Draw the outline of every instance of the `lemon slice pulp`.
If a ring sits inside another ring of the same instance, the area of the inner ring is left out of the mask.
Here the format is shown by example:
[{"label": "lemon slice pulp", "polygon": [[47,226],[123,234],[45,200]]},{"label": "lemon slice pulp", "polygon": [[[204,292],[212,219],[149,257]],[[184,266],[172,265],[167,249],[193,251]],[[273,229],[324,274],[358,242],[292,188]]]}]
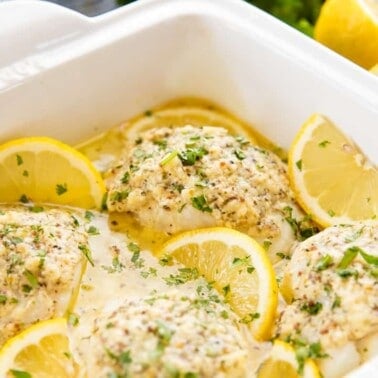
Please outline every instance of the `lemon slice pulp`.
[{"label": "lemon slice pulp", "polygon": [[355,220],[364,220],[374,218],[378,215],[378,168],[368,160],[356,145],[325,117],[315,114],[308,119],[298,133],[289,151],[289,176],[298,201],[307,213],[311,214],[314,220],[325,227],[334,224],[345,223]]},{"label": "lemon slice pulp", "polygon": [[0,146],[0,202],[32,201],[38,203],[50,203],[88,208],[100,207],[105,188],[102,178],[86,157],[71,147],[51,138],[43,137],[31,137],[10,141]]},{"label": "lemon slice pulp", "polygon": [[217,290],[224,295],[231,308],[240,316],[242,323],[248,323],[256,339],[266,339],[270,337],[273,322],[277,305],[278,289],[273,269],[266,253],[258,243],[246,235],[228,228],[210,228],[186,232],[174,237],[163,246],[160,255],[164,256],[168,255],[185,266],[191,268],[197,268],[199,272],[208,282],[212,283]]},{"label": "lemon slice pulp", "polygon": [[10,378],[18,377],[27,378],[46,378],[50,377],[61,378],[73,378],[78,376],[79,372],[79,368],[72,358],[69,348],[69,341],[67,337],[67,327],[66,320],[62,318],[55,318],[55,319],[44,321],[30,327],[7,342],[0,351],[0,376]]}]

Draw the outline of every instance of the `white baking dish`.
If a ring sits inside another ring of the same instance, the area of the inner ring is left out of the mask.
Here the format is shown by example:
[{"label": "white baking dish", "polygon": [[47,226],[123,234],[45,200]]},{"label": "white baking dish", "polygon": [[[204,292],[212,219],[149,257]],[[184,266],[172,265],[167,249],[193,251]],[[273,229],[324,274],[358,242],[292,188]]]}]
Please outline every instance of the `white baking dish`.
[{"label": "white baking dish", "polygon": [[[27,135],[49,135],[71,143],[80,142],[149,108],[174,98],[192,96],[210,99],[252,124],[267,137],[284,147],[288,147],[299,126],[311,113],[318,112],[327,115],[355,139],[374,161],[378,162],[378,79],[355,65],[255,8],[239,0],[142,0],[131,5],[95,18],[88,18],[53,4],[37,1],[12,1],[0,3],[0,140]],[[362,369],[377,369],[373,362]],[[355,376],[369,376],[366,372]]]}]

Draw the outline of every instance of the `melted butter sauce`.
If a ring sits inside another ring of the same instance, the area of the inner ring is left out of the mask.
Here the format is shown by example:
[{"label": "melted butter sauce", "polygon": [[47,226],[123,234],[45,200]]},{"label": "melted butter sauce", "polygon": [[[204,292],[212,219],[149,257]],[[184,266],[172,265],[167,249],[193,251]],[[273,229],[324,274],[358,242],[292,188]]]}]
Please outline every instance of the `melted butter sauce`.
[{"label": "melted butter sauce", "polygon": [[[121,304],[124,298],[141,297],[149,295],[155,291],[162,292],[170,289],[163,278],[177,272],[177,266],[161,266],[156,256],[163,243],[169,239],[170,235],[141,227],[132,215],[124,214],[108,214],[94,213],[91,224],[99,230],[99,234],[90,236],[90,244],[94,266],[88,265],[83,277],[76,304],[73,311],[79,317],[79,324],[73,328],[72,334],[74,338],[86,339],[92,332],[91,325],[96,317],[101,313],[112,311]],[[244,135],[257,141],[259,145],[274,151],[281,152],[281,157],[285,157],[282,151],[247,125],[213,104],[197,99],[182,99],[170,103],[135,118],[125,124],[113,128],[107,132],[77,147],[82,152],[96,165],[100,172],[104,173],[110,165],[119,159],[122,148],[125,142],[125,130],[135,127],[144,127],[142,123],[153,124],[155,120],[146,119],[161,110],[176,108],[183,106],[199,106],[205,110],[215,111],[229,118],[244,130]],[[241,330],[248,343],[250,356],[248,369],[253,377],[257,368],[270,348],[270,343],[258,343],[252,337],[246,326]],[[202,279],[188,282],[178,287],[183,294],[194,293],[199,284],[207,284]],[[144,262],[142,267],[137,267],[131,260],[132,253],[129,249],[130,242],[137,244],[141,248],[139,260]],[[122,266],[114,265],[115,258]],[[156,119],[158,125],[160,120]]]}]

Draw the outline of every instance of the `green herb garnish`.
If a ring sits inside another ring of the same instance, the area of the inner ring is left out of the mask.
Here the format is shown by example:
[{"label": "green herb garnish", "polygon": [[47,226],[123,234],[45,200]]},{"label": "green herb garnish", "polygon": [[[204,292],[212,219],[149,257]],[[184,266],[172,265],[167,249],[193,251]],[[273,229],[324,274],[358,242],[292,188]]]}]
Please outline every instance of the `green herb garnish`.
[{"label": "green herb garnish", "polygon": [[184,166],[189,166],[194,165],[196,161],[200,160],[203,156],[207,154],[209,152],[203,147],[199,147],[197,148],[189,148],[186,150],[179,153],[178,152],[178,156]]},{"label": "green herb garnish", "polygon": [[56,192],[59,196],[62,195],[68,191],[68,188],[66,183],[62,183],[64,184],[57,184],[56,187]]},{"label": "green herb garnish", "polygon": [[325,255],[317,262],[315,266],[315,270],[319,272],[324,270],[331,266],[333,262],[333,260],[332,256],[328,255]]},{"label": "green herb garnish", "polygon": [[191,202],[193,207],[203,212],[207,212],[211,213],[212,212],[212,208],[208,205],[207,201],[204,195],[199,195],[201,196],[193,197],[191,198]]},{"label": "green herb garnish", "polygon": [[87,245],[83,244],[79,244],[78,247],[80,251],[81,251],[88,261],[93,268],[94,266],[94,262],[91,255],[91,252]]}]

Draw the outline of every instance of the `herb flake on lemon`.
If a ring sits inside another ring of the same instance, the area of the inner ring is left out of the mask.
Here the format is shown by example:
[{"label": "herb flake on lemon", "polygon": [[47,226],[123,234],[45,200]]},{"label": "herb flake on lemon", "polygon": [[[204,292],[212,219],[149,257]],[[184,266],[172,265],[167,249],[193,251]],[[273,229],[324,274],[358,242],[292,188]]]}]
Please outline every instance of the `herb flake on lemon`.
[{"label": "herb flake on lemon", "polygon": [[363,153],[350,138],[345,135],[323,115],[315,114],[308,119],[299,131],[290,148],[288,165],[290,180],[297,200],[304,209],[316,222],[325,227],[335,224],[346,223],[357,220],[375,219],[378,214],[378,169]]},{"label": "herb flake on lemon", "polygon": [[254,240],[248,236],[232,229],[219,227],[219,228],[202,229],[186,232],[174,237],[164,244],[160,253],[160,257],[171,257],[188,268],[194,268],[225,297],[226,301],[240,318],[240,322],[249,325],[255,338],[259,340],[268,339],[271,335],[271,331],[276,311],[278,299],[278,290],[275,276],[272,266],[264,249]]},{"label": "herb flake on lemon", "polygon": [[0,145],[0,202],[12,203],[17,202],[49,203],[74,206],[84,208],[100,208],[105,189],[101,176],[86,157],[71,147],[57,140],[46,137],[30,137],[13,140]]},{"label": "herb flake on lemon", "polygon": [[257,378],[271,378],[275,377],[296,378],[302,377],[307,378],[320,378],[321,376],[318,368],[313,360],[309,358],[305,358],[302,356],[289,344],[279,340],[275,340],[268,357],[260,366],[257,373]]},{"label": "herb flake on lemon", "polygon": [[50,377],[59,378],[73,378],[78,376],[79,372],[79,368],[72,358],[69,347],[69,341],[67,335],[67,324],[66,319],[60,318],[56,318],[35,324],[11,339],[4,345],[0,351],[0,376],[10,378],[46,378]]},{"label": "herb flake on lemon", "polygon": [[315,39],[328,47],[353,61],[363,67],[369,69],[378,62],[378,4],[376,0],[327,0],[323,6],[315,26],[314,35]]}]

